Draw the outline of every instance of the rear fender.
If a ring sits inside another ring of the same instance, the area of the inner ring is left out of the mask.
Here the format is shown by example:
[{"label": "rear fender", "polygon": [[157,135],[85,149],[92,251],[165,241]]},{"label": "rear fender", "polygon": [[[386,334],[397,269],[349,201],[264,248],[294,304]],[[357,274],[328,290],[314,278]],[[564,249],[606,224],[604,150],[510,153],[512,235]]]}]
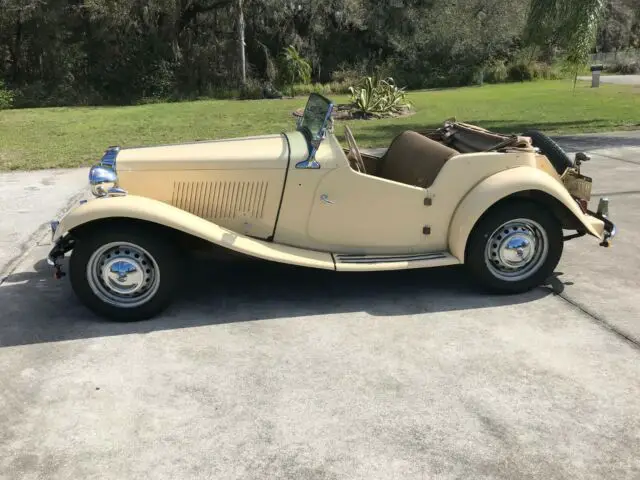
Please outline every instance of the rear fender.
[{"label": "rear fender", "polygon": [[94,199],[78,206],[61,219],[55,230],[53,241],[57,242],[66,234],[87,225],[99,226],[100,222],[112,220],[116,218],[141,220],[173,229],[202,239],[231,250],[261,259],[302,266],[324,269],[335,270],[335,264],[330,253],[307,250],[272,243],[256,239],[231,231],[200,217],[160,201],[133,195],[126,195]]},{"label": "rear fender", "polygon": [[449,228],[448,241],[451,254],[464,263],[467,241],[473,228],[485,212],[500,201],[507,201],[510,196],[517,196],[521,193],[528,193],[524,197],[539,202],[546,208],[551,207],[558,217],[571,219],[573,225],[584,227],[586,232],[602,240],[604,229],[604,222],[593,217],[585,215],[566,189],[563,184],[544,171],[530,166],[523,166],[502,171],[487,178],[474,187],[462,200],[455,211]]}]

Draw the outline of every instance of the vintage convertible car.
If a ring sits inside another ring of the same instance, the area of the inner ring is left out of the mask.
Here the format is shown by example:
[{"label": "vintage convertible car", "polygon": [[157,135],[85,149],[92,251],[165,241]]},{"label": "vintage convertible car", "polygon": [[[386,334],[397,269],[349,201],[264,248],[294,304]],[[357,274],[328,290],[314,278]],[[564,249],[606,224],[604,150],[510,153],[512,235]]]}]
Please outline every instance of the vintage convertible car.
[{"label": "vintage convertible car", "polygon": [[[183,254],[199,242],[250,257],[339,272],[355,272],[423,268],[463,264],[484,289],[501,292],[522,292],[542,284],[557,267],[565,240],[588,234],[607,247],[616,230],[608,218],[608,201],[602,198],[596,212],[588,209],[592,180],[580,173],[580,163],[589,158],[579,153],[573,161],[545,135],[535,131],[527,135],[500,135],[462,122],[448,121],[439,129],[423,132],[403,131],[383,150],[360,151],[348,126],[344,132],[349,148],[343,148],[333,133],[332,102],[321,95],[311,94],[293,132],[252,137],[135,148],[108,147],[99,164],[91,168],[88,179],[95,198],[81,203],[52,225],[53,246],[48,259],[59,279],[63,274],[60,261],[70,250],[69,275],[72,287],[82,302],[97,314],[123,322],[153,317],[167,307],[184,278]],[[576,232],[565,236],[562,229]]]}]

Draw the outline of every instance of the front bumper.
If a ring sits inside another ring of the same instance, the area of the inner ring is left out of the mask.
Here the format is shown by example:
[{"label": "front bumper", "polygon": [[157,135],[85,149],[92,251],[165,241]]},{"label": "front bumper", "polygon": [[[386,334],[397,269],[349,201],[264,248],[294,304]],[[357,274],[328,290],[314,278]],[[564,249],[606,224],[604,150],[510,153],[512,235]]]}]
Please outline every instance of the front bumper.
[{"label": "front bumper", "polygon": [[[54,278],[59,279],[66,275],[62,270],[60,260],[64,257],[66,253],[72,249],[74,245],[74,241],[71,235],[67,234],[58,238],[55,242],[47,257],[47,263],[54,268]],[[51,221],[50,224],[51,234],[53,239],[60,222],[56,221]]]},{"label": "front bumper", "polygon": [[612,239],[617,234],[617,229],[614,223],[608,219],[609,213],[608,209],[609,201],[607,198],[601,198],[596,212],[587,209],[587,214],[603,222],[604,224],[603,239],[599,246],[609,247]]}]

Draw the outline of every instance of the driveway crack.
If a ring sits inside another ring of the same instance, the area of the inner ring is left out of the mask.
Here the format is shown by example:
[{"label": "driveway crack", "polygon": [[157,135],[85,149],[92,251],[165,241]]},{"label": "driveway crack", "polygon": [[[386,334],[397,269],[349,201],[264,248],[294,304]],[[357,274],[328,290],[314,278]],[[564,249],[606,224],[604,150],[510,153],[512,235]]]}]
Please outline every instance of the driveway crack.
[{"label": "driveway crack", "polygon": [[593,312],[588,308],[580,303],[568,297],[565,293],[556,291],[552,286],[551,288],[555,294],[563,300],[589,317],[593,322],[611,332],[627,343],[633,348],[640,351],[640,341],[634,338],[606,320],[602,318],[597,314]]},{"label": "driveway crack", "polygon": [[612,156],[610,155],[600,153],[597,151],[593,151],[595,152],[588,152],[592,154],[592,155],[599,156],[626,163],[627,163],[635,165],[640,165],[640,161],[638,161],[630,160]]},{"label": "driveway crack", "polygon": [[611,192],[596,193],[592,193],[592,196],[601,197],[619,196],[626,195],[640,194],[640,190],[637,190],[633,191]]}]

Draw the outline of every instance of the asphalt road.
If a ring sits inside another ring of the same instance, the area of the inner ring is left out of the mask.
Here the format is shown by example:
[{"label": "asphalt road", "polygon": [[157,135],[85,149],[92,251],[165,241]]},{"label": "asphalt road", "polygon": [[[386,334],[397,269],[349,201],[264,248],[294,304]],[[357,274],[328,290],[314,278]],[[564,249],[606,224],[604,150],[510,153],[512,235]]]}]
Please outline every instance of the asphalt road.
[{"label": "asphalt road", "polygon": [[[600,80],[601,83],[619,84],[626,85],[640,85],[640,75],[601,75]],[[591,76],[579,76],[578,80],[591,82],[592,78]]]},{"label": "asphalt road", "polygon": [[189,292],[163,317],[146,322],[121,325],[98,320],[77,303],[66,280],[54,281],[43,259],[49,247],[46,234],[31,244],[0,288],[0,479],[179,478],[402,479],[425,478],[538,479],[636,479],[640,477],[640,258],[636,248],[640,222],[640,134],[625,133],[612,136],[574,136],[561,139],[570,150],[597,150],[583,172],[594,177],[596,194],[607,194],[619,233],[610,249],[599,247],[594,239],[584,238],[567,243],[563,261],[548,285],[520,296],[487,296],[476,291],[459,268],[360,275],[298,269],[263,263],[226,267],[209,262],[184,270]]}]

